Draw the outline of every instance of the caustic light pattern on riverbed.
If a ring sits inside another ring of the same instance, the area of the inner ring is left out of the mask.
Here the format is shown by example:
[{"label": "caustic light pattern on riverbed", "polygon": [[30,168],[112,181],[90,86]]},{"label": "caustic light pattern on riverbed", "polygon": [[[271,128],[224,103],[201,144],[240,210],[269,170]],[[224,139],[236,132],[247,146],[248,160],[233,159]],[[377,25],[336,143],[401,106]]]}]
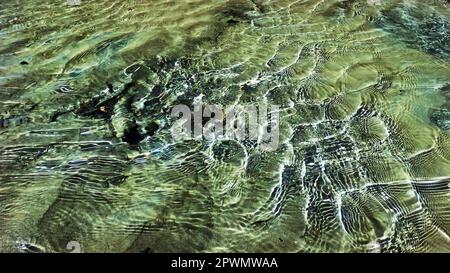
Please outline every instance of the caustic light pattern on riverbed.
[{"label": "caustic light pattern on riverbed", "polygon": [[[0,19],[0,252],[68,252],[67,244],[75,242],[82,252],[450,252],[450,62],[450,13],[448,1],[432,0],[346,0],[293,0],[165,1],[159,0],[33,1],[2,0]],[[199,97],[204,104],[226,107],[263,103],[279,106],[279,145],[275,151],[256,150],[254,141],[248,139],[211,141],[204,139],[174,140],[169,130],[173,122],[170,112],[174,105],[191,105]]]}]

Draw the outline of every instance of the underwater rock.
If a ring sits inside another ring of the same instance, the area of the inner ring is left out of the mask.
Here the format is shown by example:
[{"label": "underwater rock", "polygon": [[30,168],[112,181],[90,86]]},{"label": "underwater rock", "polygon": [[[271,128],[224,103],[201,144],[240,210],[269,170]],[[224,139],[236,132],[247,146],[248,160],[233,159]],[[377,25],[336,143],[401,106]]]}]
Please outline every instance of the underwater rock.
[{"label": "underwater rock", "polygon": [[430,115],[430,120],[437,126],[443,130],[447,131],[450,130],[450,111],[446,109],[433,109]]},{"label": "underwater rock", "polygon": [[424,4],[419,3],[411,4],[403,3],[392,9],[381,12],[381,17],[377,18],[375,22],[376,26],[381,28],[396,35],[396,38],[403,40],[408,46],[421,49],[428,53],[447,60],[450,58],[450,49],[448,45],[450,44],[450,20]]},{"label": "underwater rock", "polygon": [[122,140],[132,145],[136,145],[137,144],[145,138],[145,135],[140,133],[139,130],[139,128],[135,123],[125,129],[123,135]]},{"label": "underwater rock", "polygon": [[450,84],[447,84],[439,89],[439,91],[446,100],[444,104],[438,109],[431,109],[430,112],[429,117],[431,122],[443,130],[447,131],[450,130]]}]

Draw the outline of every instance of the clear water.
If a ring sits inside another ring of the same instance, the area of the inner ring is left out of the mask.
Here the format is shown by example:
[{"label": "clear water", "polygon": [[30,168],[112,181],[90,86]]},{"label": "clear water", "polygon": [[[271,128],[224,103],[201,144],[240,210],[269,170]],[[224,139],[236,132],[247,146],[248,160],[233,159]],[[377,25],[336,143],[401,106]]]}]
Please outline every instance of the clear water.
[{"label": "clear water", "polygon": [[[68,243],[74,241],[86,252],[450,252],[450,40],[450,13],[448,1],[382,0],[339,1],[331,0],[250,1],[76,0],[62,1],[1,0],[0,20],[0,252],[68,252]],[[170,133],[170,109],[179,103],[188,104],[201,95],[205,103],[227,106],[263,102],[280,106],[280,145],[276,151],[262,153],[247,142],[193,140],[175,142]]]}]

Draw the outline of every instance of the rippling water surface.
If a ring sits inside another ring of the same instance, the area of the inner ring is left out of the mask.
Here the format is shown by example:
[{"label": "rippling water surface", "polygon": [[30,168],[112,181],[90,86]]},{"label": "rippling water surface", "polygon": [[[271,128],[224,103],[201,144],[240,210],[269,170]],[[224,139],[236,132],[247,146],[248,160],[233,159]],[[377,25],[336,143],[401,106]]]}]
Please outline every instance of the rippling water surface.
[{"label": "rippling water surface", "polygon": [[[254,1],[70,0],[1,0],[0,20],[0,252],[32,251],[65,252],[68,242],[77,241],[84,252],[368,252],[450,252],[450,11],[448,1],[382,0],[304,0]],[[263,152],[246,141],[174,140],[170,133],[170,110],[176,104],[190,104],[199,96],[206,103],[225,107],[263,102],[280,106],[280,144],[277,150]]]}]

